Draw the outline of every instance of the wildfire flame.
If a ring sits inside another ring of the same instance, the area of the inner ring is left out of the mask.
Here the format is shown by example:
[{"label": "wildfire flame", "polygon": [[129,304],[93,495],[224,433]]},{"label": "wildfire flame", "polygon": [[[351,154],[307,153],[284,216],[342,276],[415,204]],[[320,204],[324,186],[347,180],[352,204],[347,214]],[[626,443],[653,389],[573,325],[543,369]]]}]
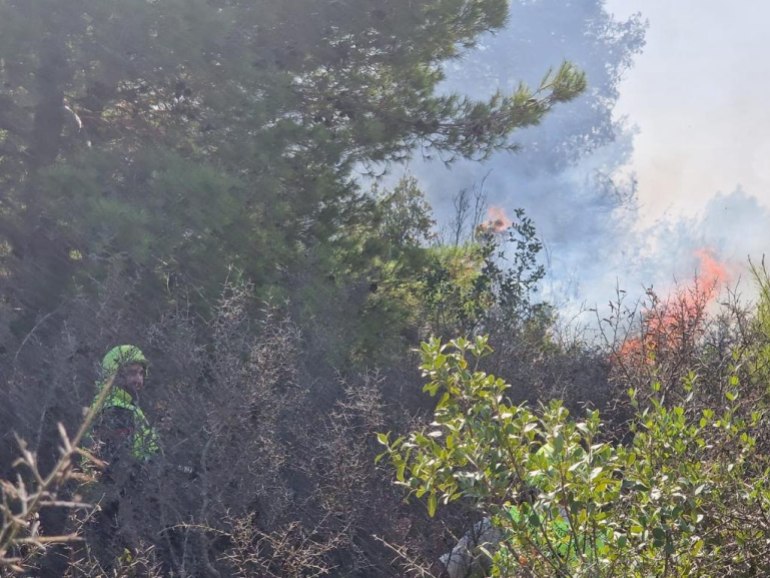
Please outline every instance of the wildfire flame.
[{"label": "wildfire flame", "polygon": [[721,286],[729,282],[731,277],[725,264],[718,262],[710,250],[706,249],[700,249],[695,252],[700,261],[700,278],[708,285],[713,286],[713,292]]},{"label": "wildfire flame", "polygon": [[497,233],[505,231],[512,225],[512,221],[507,216],[503,208],[495,206],[488,207],[487,215],[488,219],[483,225],[484,229]]},{"label": "wildfire flame", "polygon": [[652,304],[642,312],[643,323],[641,337],[627,339],[616,354],[622,363],[654,363],[658,352],[665,350],[676,350],[683,347],[701,334],[706,310],[718,295],[720,290],[731,278],[728,268],[725,264],[718,261],[712,251],[704,248],[694,252],[699,260],[698,274],[688,285],[676,287],[665,299],[660,299],[653,292],[648,293]]}]

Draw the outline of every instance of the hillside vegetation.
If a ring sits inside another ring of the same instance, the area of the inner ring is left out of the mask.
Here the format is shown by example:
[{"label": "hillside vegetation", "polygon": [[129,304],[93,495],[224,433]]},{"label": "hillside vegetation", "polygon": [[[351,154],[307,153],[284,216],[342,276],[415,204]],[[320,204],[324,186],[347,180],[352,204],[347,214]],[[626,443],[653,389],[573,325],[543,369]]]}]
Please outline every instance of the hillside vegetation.
[{"label": "hillside vegetation", "polygon": [[[482,160],[499,151],[555,156],[542,164],[561,166],[612,140],[617,82],[644,40],[639,21],[615,22],[599,0],[539,4],[538,13],[564,15],[553,22],[603,58],[595,83],[568,59],[539,72],[540,82],[474,99],[445,91],[444,70],[534,3],[499,0],[287,1],[207,0],[0,1],[0,575],[83,576],[438,577],[445,569],[439,561],[474,524],[494,525],[498,538],[473,566],[494,576],[767,576],[768,364],[770,353],[770,284],[763,265],[753,268],[761,297],[749,305],[720,293],[722,279],[705,274],[668,295],[650,291],[642,303],[613,302],[609,316],[598,320],[599,338],[564,325],[557,307],[541,298],[544,247],[527,212],[488,207],[482,189],[444,192],[455,199],[451,221],[439,224],[417,178],[384,179],[416,156],[444,161]],[[90,452],[100,361],[110,347],[131,343],[150,359],[141,406],[158,433],[162,454],[126,468],[122,479]],[[549,114],[579,102],[595,116],[559,122],[571,133],[538,140],[536,128]],[[120,504],[111,551],[92,520],[110,504]],[[515,22],[522,36],[515,58],[527,58],[527,22]],[[521,152],[516,135],[524,128],[531,146]]]}]

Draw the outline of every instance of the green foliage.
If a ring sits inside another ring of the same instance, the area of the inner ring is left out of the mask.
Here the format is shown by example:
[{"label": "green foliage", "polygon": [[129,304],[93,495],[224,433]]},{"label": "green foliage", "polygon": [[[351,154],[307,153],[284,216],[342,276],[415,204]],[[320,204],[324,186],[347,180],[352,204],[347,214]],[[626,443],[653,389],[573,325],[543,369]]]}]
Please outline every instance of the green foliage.
[{"label": "green foliage", "polygon": [[[491,291],[491,280],[485,273],[485,265],[492,254],[492,245],[473,242],[462,246],[441,246],[433,248],[429,253],[430,265],[424,272],[424,296],[428,321],[432,332],[439,335],[449,335],[464,330],[469,331],[479,323],[494,304],[494,296]],[[490,236],[489,241],[494,241]]]},{"label": "green foliage", "polygon": [[431,333],[437,335],[473,334],[480,329],[493,327],[501,333],[510,335],[528,324],[547,326],[551,321],[551,311],[547,304],[533,302],[533,296],[546,271],[538,259],[543,246],[537,237],[534,225],[521,208],[514,212],[516,221],[501,232],[487,225],[478,226],[472,241],[458,246],[437,246],[429,252],[430,266],[425,269],[423,292]]},{"label": "green foliage", "polygon": [[[327,272],[336,288],[356,288],[339,307],[357,306],[357,315],[351,319],[339,314],[335,325],[345,327],[354,360],[398,360],[407,347],[416,347],[421,337],[430,334],[444,336],[462,332],[471,333],[483,327],[495,326],[501,333],[549,326],[551,319],[548,304],[533,302],[532,298],[545,272],[538,259],[541,248],[533,223],[521,209],[515,212],[516,222],[502,232],[480,225],[470,241],[456,246],[438,242],[430,209],[416,180],[406,176],[391,191],[375,187],[370,196],[360,196],[346,221],[338,221],[338,233],[331,237],[325,251],[316,253],[316,267]],[[318,298],[306,311],[311,316],[333,304],[330,283],[310,284],[305,302]]]},{"label": "green foliage", "polygon": [[753,322],[756,339],[751,348],[752,358],[751,362],[752,368],[752,375],[759,384],[767,384],[770,379],[770,278],[763,259],[759,265],[751,263],[751,269],[759,294],[756,306],[756,313]]},{"label": "green foliage", "polygon": [[[648,404],[639,404],[631,391],[635,411],[627,443],[613,443],[602,438],[604,424],[597,411],[589,412],[583,420],[572,419],[558,401],[536,411],[506,402],[507,383],[477,369],[482,357],[491,352],[485,338],[459,339],[444,345],[436,339],[422,345],[422,369],[427,381],[424,390],[439,399],[430,426],[393,440],[383,433],[379,437],[395,470],[397,482],[413,496],[425,499],[431,516],[440,505],[461,499],[470,500],[505,533],[494,558],[494,576],[667,576],[764,575],[767,571],[767,540],[770,530],[762,512],[770,505],[769,460],[757,447],[757,434],[765,419],[764,405],[747,412],[740,402],[740,383],[734,377],[721,405],[711,409],[696,408],[688,394],[681,405],[669,407],[653,392]],[[683,386],[690,394],[698,385],[694,373]]]},{"label": "green foliage", "polygon": [[[91,257],[120,253],[145,281],[143,300],[154,299],[157,286],[185,280],[204,301],[212,302],[231,265],[255,282],[260,293],[292,294],[294,277],[346,247],[339,240],[345,225],[364,223],[371,211],[351,177],[353,165],[404,159],[417,149],[438,151],[445,158],[483,156],[510,145],[509,136],[516,129],[537,123],[554,104],[573,98],[586,87],[583,75],[568,64],[547,75],[542,85],[480,102],[436,93],[444,62],[472,46],[479,34],[502,27],[508,7],[506,0],[401,0],[377,7],[368,3],[258,2],[179,1],[126,3],[83,0],[71,6],[48,0],[33,3],[2,0],[0,4],[0,136],[0,184],[4,190],[0,229],[15,258],[4,265],[21,296],[15,304],[31,319],[55,308],[82,278],[104,278],[103,260]],[[384,244],[415,244],[397,236],[410,228],[425,230],[425,223],[411,223],[408,212],[391,214],[381,230]],[[333,257],[348,266],[372,253],[386,265],[368,260],[363,269],[391,269],[396,256],[380,255],[370,238],[360,253]],[[380,216],[402,201],[378,199]],[[72,263],[70,253],[86,257]]]}]

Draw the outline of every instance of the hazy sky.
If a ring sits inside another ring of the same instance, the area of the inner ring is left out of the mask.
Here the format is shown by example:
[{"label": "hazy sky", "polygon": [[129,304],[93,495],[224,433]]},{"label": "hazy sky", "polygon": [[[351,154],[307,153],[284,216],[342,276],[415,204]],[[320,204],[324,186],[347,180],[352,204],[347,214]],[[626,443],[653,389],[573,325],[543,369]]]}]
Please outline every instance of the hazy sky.
[{"label": "hazy sky", "polygon": [[730,193],[740,185],[747,194],[755,197],[766,207],[770,206],[770,56],[768,32],[770,3],[766,0],[608,0],[606,9],[620,17],[639,11],[649,21],[644,52],[638,56],[622,85],[617,111],[625,115],[640,130],[635,139],[632,166],[638,176],[641,213],[647,223],[661,216],[691,216],[704,209],[707,202],[719,192]]}]

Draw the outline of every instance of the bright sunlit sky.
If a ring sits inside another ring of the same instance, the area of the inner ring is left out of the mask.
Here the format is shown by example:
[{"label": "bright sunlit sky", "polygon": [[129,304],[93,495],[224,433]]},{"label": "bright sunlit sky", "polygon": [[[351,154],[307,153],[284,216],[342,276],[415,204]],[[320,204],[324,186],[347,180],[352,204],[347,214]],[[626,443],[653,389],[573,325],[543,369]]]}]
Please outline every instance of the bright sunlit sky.
[{"label": "bright sunlit sky", "polygon": [[632,166],[638,177],[642,216],[648,223],[661,216],[692,215],[702,209],[707,200],[718,192],[729,193],[739,185],[750,195],[757,197],[766,206],[770,206],[770,14],[770,0],[608,0],[606,9],[620,17],[639,11],[649,22],[646,46],[623,82],[617,111],[638,127]]}]

